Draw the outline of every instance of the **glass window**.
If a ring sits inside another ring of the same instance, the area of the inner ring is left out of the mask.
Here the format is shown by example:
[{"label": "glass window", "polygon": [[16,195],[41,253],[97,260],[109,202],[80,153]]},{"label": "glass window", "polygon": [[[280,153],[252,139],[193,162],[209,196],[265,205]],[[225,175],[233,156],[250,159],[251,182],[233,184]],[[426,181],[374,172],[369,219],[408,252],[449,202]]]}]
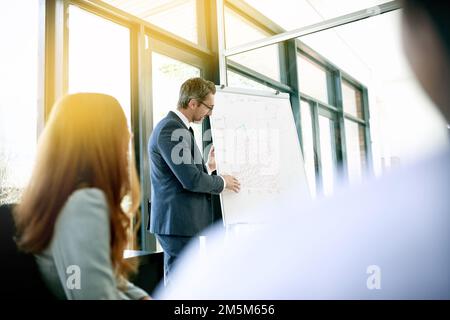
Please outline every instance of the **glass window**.
[{"label": "glass window", "polygon": [[143,19],[188,40],[194,43],[198,43],[197,10],[196,0],[191,0],[189,1],[165,1],[165,3],[160,5],[152,10],[148,12],[148,16]]},{"label": "glass window", "polygon": [[130,126],[131,120],[131,110],[130,103],[131,97],[130,86],[130,33],[129,29],[80,9],[74,6],[69,6],[69,85],[68,90],[70,93],[81,92],[97,92],[111,95],[119,101],[124,110]]},{"label": "glass window", "polygon": [[347,158],[348,170],[348,174],[350,183],[358,182],[362,179],[364,172],[366,168],[366,150],[365,139],[364,126],[352,121],[345,119],[346,144]]},{"label": "glass window", "polygon": [[26,1],[11,1],[0,10],[0,27],[2,31],[0,57],[0,180],[0,204],[18,202],[20,195],[20,191],[26,184],[30,176],[35,157],[37,133],[38,69],[38,58],[39,2],[32,0]]},{"label": "glass window", "polygon": [[176,35],[186,39],[194,43],[198,43],[197,7],[197,0],[136,0],[132,1],[114,0],[102,0],[105,2],[151,23]]},{"label": "glass window", "polygon": [[306,101],[302,100],[300,104],[301,116],[302,141],[303,147],[303,153],[306,175],[311,194],[314,198],[316,195],[316,184],[315,161],[315,157],[313,137],[313,132],[311,112],[311,108],[310,104]]},{"label": "glass window", "polygon": [[322,183],[323,191],[324,195],[331,195],[333,192],[336,175],[335,168],[335,138],[334,131],[335,133],[334,123],[331,119],[319,115],[320,146],[321,158],[322,179]]},{"label": "glass window", "polygon": [[353,116],[363,119],[362,95],[361,90],[360,90],[348,82],[344,80],[342,82],[342,86],[343,106],[344,112],[351,114]]},{"label": "glass window", "polygon": [[265,33],[251,24],[244,18],[240,15],[231,9],[225,6],[224,12],[225,26],[225,43],[227,48],[231,48],[254,41],[258,40],[263,39],[269,35]]},{"label": "glass window", "polygon": [[[169,111],[176,109],[179,95],[180,88],[183,82],[190,78],[201,76],[201,70],[196,67],[171,58],[167,56],[154,52],[152,52],[152,75],[153,119],[153,127],[166,116]],[[192,124],[197,145],[202,153],[202,124]]]},{"label": "glass window", "polygon": [[343,15],[368,8],[388,2],[390,0],[348,0],[344,1],[326,0],[249,0],[243,0],[267,17],[288,31],[306,26]]},{"label": "glass window", "polygon": [[270,45],[272,46],[265,47],[258,49],[250,51],[229,57],[228,59],[266,76],[277,81],[280,81],[280,74],[278,52],[278,45]]},{"label": "glass window", "polygon": [[[279,53],[279,48],[277,44],[257,49],[229,57],[229,59],[269,77],[280,82]],[[263,39],[269,35],[253,26],[247,21],[239,15],[230,9],[225,8],[225,39],[227,48],[235,47],[255,40]]]},{"label": "glass window", "polygon": [[303,56],[304,55],[297,55],[298,69],[299,88],[300,92],[327,103],[329,102],[328,90],[327,85],[327,79],[328,73],[326,69]]},{"label": "glass window", "polygon": [[239,74],[229,70],[228,69],[227,74],[228,86],[230,87],[243,88],[254,89],[258,90],[273,91],[275,90],[262,84],[258,82],[243,76]]},{"label": "glass window", "polygon": [[[383,14],[298,38],[313,50],[330,61],[338,68],[366,87],[368,92],[367,100],[371,115],[370,127],[371,133],[371,145],[373,157],[373,170],[376,175],[382,174],[384,170],[383,163],[389,164],[391,159],[399,159],[403,161],[413,161],[427,153],[448,143],[448,132],[445,120],[435,109],[415,78],[402,49],[401,34],[401,23],[402,9]],[[349,91],[350,101],[355,101],[355,94],[353,90]],[[349,102],[343,106],[348,108]]]}]

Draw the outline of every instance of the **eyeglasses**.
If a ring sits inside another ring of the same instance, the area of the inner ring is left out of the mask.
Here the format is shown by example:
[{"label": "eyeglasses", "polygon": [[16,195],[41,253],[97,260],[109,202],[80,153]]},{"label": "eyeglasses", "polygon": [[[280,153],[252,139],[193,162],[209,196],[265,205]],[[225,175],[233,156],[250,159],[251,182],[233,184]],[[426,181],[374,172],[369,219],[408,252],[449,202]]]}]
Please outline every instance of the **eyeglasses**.
[{"label": "eyeglasses", "polygon": [[210,106],[201,101],[198,102],[203,105],[212,112],[213,111],[213,107],[215,106]]}]

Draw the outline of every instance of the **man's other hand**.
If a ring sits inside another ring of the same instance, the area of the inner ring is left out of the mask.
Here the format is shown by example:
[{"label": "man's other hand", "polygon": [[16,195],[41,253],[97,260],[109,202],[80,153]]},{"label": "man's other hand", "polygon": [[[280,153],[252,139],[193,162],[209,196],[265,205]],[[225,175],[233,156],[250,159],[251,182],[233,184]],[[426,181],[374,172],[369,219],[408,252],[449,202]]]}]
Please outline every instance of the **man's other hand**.
[{"label": "man's other hand", "polygon": [[211,146],[208,156],[208,158],[207,165],[211,173],[212,172],[216,170],[216,166],[215,153],[214,146]]},{"label": "man's other hand", "polygon": [[229,175],[222,175],[226,182],[226,189],[232,190],[233,191],[237,193],[240,191],[240,183],[236,177]]}]

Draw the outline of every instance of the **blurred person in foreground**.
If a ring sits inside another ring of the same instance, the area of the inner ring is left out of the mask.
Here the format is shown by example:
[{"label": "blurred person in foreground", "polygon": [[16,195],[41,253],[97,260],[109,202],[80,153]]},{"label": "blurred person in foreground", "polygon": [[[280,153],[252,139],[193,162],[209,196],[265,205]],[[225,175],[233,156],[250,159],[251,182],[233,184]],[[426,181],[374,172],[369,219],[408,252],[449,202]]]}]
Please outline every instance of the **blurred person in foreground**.
[{"label": "blurred person in foreground", "polygon": [[[414,163],[391,172],[380,179],[367,181],[361,185],[342,190],[335,196],[300,207],[295,204],[283,208],[276,204],[261,204],[261,208],[242,209],[274,213],[274,219],[267,228],[236,236],[231,233],[222,234],[218,228],[209,230],[206,249],[194,258],[195,248],[190,248],[183,257],[183,267],[174,271],[171,285],[156,292],[155,298],[170,299],[450,299],[450,147],[446,145]],[[405,53],[419,81],[447,121],[450,122],[450,24],[448,4],[444,1],[404,0],[402,27]],[[277,212],[289,211],[291,217],[282,221],[276,220]]]},{"label": "blurred person in foreground", "polygon": [[[21,250],[34,254],[44,281],[56,298],[63,299],[148,299],[149,295],[126,280],[128,275],[136,270],[137,264],[123,259],[123,253],[129,240],[130,219],[134,216],[139,204],[139,184],[134,163],[128,152],[131,137],[124,112],[116,99],[108,95],[91,93],[80,93],[66,96],[56,103],[39,141],[37,158],[32,177],[14,214],[18,232],[18,245]],[[127,211],[122,207],[123,199],[128,196],[131,203]]]}]

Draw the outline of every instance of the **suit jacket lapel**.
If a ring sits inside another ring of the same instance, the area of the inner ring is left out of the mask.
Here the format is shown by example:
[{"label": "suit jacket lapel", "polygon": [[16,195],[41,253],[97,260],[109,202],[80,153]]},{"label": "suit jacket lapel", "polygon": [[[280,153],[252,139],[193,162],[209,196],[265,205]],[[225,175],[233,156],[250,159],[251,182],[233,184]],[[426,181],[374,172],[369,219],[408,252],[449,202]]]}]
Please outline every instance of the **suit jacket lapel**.
[{"label": "suit jacket lapel", "polygon": [[[168,115],[167,113],[167,117],[174,119],[178,121],[182,127],[189,131],[189,129],[184,123],[178,116],[177,114],[172,111],[169,111]],[[195,152],[195,148],[197,148],[197,150],[201,156],[201,153],[196,144],[195,138],[191,133],[191,146],[193,146],[191,149],[191,153],[192,159],[196,159],[194,158]],[[208,173],[203,157],[201,157],[202,162],[201,166],[203,171],[206,173]]]}]

